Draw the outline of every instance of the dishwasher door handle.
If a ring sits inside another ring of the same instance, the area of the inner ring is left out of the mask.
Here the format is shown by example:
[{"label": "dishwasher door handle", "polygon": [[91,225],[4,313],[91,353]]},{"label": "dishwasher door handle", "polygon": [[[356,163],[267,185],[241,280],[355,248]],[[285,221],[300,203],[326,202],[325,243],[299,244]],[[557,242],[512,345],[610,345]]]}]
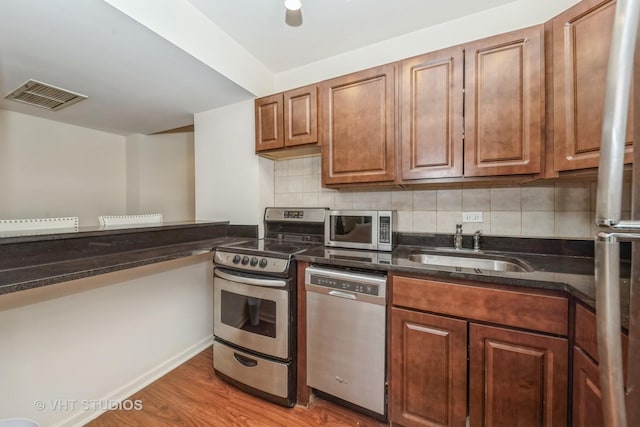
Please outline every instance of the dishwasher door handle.
[{"label": "dishwasher door handle", "polygon": [[329,295],[337,297],[355,300],[358,298],[355,294],[334,290],[332,290],[328,292]]}]

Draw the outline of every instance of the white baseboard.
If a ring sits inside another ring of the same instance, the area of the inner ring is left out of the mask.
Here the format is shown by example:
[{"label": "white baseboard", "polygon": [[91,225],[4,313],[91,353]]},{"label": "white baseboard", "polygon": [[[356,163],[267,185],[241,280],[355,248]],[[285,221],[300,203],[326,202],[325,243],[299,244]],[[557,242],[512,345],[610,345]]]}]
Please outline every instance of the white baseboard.
[{"label": "white baseboard", "polygon": [[[108,402],[115,401],[120,402],[153,382],[193,357],[213,344],[213,337],[212,335],[203,339],[189,348],[148,371],[132,381],[103,397],[100,401]],[[104,410],[98,411],[87,411],[79,412],[67,419],[55,425],[54,427],[80,427],[93,420],[107,411]]]}]

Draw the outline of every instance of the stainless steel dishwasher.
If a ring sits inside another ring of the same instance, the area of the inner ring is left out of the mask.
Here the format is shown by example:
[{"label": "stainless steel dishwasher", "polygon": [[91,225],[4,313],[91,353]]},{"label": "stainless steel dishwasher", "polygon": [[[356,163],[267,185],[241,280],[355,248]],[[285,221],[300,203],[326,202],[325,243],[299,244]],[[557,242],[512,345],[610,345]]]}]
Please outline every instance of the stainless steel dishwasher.
[{"label": "stainless steel dishwasher", "polygon": [[312,388],[372,412],[386,417],[386,370],[385,366],[386,344],[386,275],[366,274],[314,266],[306,269],[305,282],[307,309],[307,382]]}]

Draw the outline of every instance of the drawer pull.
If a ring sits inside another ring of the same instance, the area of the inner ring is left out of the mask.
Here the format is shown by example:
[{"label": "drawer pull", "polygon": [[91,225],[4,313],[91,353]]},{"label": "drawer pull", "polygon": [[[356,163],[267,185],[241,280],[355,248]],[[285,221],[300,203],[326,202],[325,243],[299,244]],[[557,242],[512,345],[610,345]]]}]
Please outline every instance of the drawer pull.
[{"label": "drawer pull", "polygon": [[234,352],[234,357],[237,362],[244,366],[249,367],[253,367],[257,366],[258,362],[257,360],[244,356]]}]

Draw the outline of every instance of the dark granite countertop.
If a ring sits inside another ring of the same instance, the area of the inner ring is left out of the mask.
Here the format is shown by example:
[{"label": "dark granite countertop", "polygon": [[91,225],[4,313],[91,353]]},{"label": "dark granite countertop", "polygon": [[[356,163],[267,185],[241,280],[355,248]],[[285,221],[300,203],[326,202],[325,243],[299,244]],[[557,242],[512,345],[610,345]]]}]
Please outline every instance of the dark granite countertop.
[{"label": "dark granite countertop", "polygon": [[[411,253],[425,251],[448,255],[456,251],[451,249],[440,250],[435,248],[447,247],[443,243],[450,245],[449,241],[427,241],[434,246],[416,245],[416,240],[405,240],[404,243],[415,243],[397,245],[392,253],[343,249],[332,249],[321,246],[315,247],[295,256],[297,260],[318,264],[358,269],[384,271],[415,277],[433,278],[448,281],[469,281],[525,288],[542,289],[565,292],[591,308],[595,308],[594,258],[587,248],[594,243],[587,241],[583,241],[587,251],[573,249],[581,244],[574,241],[570,244],[571,250],[558,249],[559,242],[546,241],[547,253],[497,250],[495,246],[482,251],[482,255],[501,257],[517,258],[530,266],[533,271],[521,272],[497,271],[421,264],[407,259]],[[628,326],[629,275],[630,267],[628,260],[622,262],[620,283],[622,300],[621,308],[623,328]],[[457,255],[473,254],[467,250]],[[531,251],[531,245],[521,247]]]},{"label": "dark granite countertop", "polygon": [[161,226],[120,228],[111,230],[99,229],[92,229],[74,233],[12,237],[0,244],[0,295],[97,275],[209,252],[216,246],[257,236],[257,226],[238,226],[219,221],[189,221],[178,223],[168,223]]}]

